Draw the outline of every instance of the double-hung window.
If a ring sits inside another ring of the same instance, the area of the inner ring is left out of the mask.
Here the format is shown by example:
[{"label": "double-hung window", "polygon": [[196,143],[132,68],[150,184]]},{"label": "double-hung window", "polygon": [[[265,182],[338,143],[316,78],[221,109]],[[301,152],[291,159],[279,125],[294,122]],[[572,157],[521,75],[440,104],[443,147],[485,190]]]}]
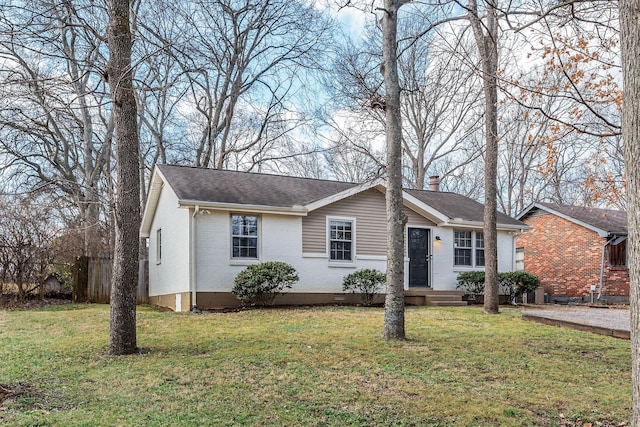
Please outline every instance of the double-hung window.
[{"label": "double-hung window", "polygon": [[454,257],[456,266],[473,266],[472,257],[472,231],[454,231]]},{"label": "double-hung window", "polygon": [[351,220],[333,219],[328,220],[329,234],[329,257],[330,261],[347,262],[354,262],[354,241],[355,233],[354,221]]},{"label": "double-hung window", "polygon": [[484,237],[483,232],[479,231],[463,230],[454,230],[454,265],[456,266],[481,267],[485,265],[484,248]]},{"label": "double-hung window", "polygon": [[476,231],[474,232],[475,236],[475,266],[485,266],[484,238],[483,232]]},{"label": "double-hung window", "polygon": [[258,216],[252,215],[241,215],[233,214],[231,218],[232,254],[232,258],[241,258],[258,259]]}]

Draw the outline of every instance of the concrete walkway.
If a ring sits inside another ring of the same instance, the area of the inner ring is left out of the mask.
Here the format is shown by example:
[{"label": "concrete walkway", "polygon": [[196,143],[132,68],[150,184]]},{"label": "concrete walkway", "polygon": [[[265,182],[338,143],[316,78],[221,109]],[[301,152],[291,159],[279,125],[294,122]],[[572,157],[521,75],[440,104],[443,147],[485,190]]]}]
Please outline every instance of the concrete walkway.
[{"label": "concrete walkway", "polygon": [[522,313],[524,319],[551,325],[571,328],[591,332],[623,339],[630,339],[630,312],[628,308],[607,308],[583,306],[566,306],[552,305],[554,306],[527,307],[523,308]]}]

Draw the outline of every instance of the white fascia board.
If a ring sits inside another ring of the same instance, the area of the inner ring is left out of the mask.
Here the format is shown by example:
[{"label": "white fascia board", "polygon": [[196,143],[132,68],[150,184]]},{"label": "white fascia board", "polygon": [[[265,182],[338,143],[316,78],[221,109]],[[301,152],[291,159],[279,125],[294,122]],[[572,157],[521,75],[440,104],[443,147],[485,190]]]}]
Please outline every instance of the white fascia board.
[{"label": "white fascia board", "polygon": [[600,228],[594,226],[562,213],[552,208],[535,203],[523,212],[522,216],[523,215],[533,208],[538,208],[562,218],[568,221],[581,226],[597,233],[598,233],[599,237],[609,237],[609,232]]},{"label": "white fascia board", "polygon": [[269,213],[296,216],[307,216],[307,211],[303,206],[297,205],[290,207],[283,207],[259,205],[212,202],[207,202],[195,200],[179,200],[179,208],[195,208],[196,206],[201,210],[205,209],[212,210],[231,211],[236,212]]},{"label": "white fascia board", "polygon": [[382,179],[376,179],[376,180],[369,182],[356,185],[355,186],[343,191],[324,198],[313,202],[305,206],[306,210],[309,212],[323,207],[372,188],[377,186],[382,183]]},{"label": "white fascia board", "polygon": [[154,166],[154,169],[148,192],[147,201],[142,217],[140,229],[139,233],[141,238],[149,238],[151,227],[158,204],[161,191],[164,186],[165,180],[158,168]]},{"label": "white fascia board", "polygon": [[421,215],[439,225],[443,224],[450,220],[450,218],[432,207],[411,195],[403,191],[404,204]]}]

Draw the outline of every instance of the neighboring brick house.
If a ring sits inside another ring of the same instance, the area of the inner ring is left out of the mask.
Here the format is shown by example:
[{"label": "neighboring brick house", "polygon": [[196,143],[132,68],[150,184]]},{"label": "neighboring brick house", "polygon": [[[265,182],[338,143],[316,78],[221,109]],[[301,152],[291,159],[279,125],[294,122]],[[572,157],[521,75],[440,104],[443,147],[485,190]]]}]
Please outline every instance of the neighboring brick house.
[{"label": "neighboring brick house", "polygon": [[602,302],[627,302],[629,295],[629,276],[627,264],[627,216],[625,211],[598,209],[543,203],[534,203],[516,217],[530,227],[516,238],[516,256],[519,268],[538,276],[550,302],[589,301],[593,299]]}]

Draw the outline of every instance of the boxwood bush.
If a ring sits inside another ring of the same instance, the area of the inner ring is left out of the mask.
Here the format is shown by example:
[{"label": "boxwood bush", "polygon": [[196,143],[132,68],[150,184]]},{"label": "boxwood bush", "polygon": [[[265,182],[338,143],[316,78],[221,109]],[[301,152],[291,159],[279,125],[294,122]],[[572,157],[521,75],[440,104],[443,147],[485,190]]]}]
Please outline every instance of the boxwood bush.
[{"label": "boxwood bush", "polygon": [[272,305],[277,295],[286,293],[299,279],[298,275],[294,267],[286,263],[277,261],[269,261],[258,264],[250,265],[239,273],[235,278],[232,293],[245,304],[260,305]]},{"label": "boxwood bush", "polygon": [[386,280],[385,274],[376,269],[361,269],[344,277],[343,282],[343,291],[350,291],[354,293],[358,293],[361,299],[363,305],[368,306],[372,305],[375,298],[381,289]]},{"label": "boxwood bush", "polygon": [[[500,294],[508,296],[510,301],[514,303],[524,294],[534,291],[539,285],[539,280],[537,276],[521,271],[507,272],[499,273],[498,277],[500,289]],[[465,294],[474,299],[476,296],[484,294],[485,282],[485,275],[484,271],[461,272],[457,277],[457,288],[464,290]]]},{"label": "boxwood bush", "polygon": [[484,271],[470,271],[460,273],[457,277],[457,287],[463,290],[468,297],[475,299],[476,296],[484,294],[484,288],[485,276]]},{"label": "boxwood bush", "polygon": [[540,284],[537,276],[521,271],[516,271],[512,272],[499,273],[500,286],[503,290],[504,294],[509,296],[511,300],[514,304],[523,294],[533,292]]}]

